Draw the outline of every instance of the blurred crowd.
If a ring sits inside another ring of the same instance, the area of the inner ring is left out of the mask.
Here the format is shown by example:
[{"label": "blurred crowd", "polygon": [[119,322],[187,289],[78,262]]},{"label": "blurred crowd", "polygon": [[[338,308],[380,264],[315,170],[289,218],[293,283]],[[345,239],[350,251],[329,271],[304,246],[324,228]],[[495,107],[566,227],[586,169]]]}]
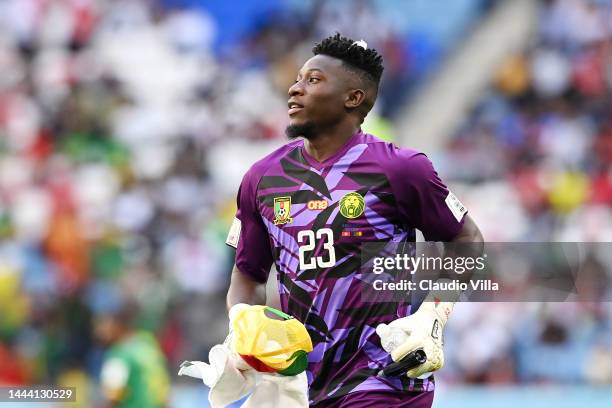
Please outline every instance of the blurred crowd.
[{"label": "blurred crowd", "polygon": [[173,372],[183,359],[204,359],[209,348],[224,338],[227,328],[224,298],[234,255],[223,243],[235,209],[235,192],[246,167],[274,145],[283,143],[286,120],[286,90],[315,42],[336,31],[359,37],[368,26],[368,41],[387,56],[387,77],[378,115],[381,130],[418,82],[436,67],[458,33],[464,31],[489,2],[461,0],[453,7],[456,17],[436,26],[425,23],[442,7],[415,1],[411,31],[403,19],[387,22],[394,13],[390,2],[254,1],[228,2],[175,0],[8,0],[0,2],[0,275],[0,384],[54,383],[79,385],[81,390],[99,375],[104,350],[93,334],[95,317],[116,309],[126,295],[135,298],[140,307],[138,326],[156,334]]},{"label": "blurred crowd", "polygon": [[[156,334],[173,372],[183,359],[204,359],[209,348],[224,338],[227,326],[224,299],[234,255],[223,243],[232,217],[237,186],[248,165],[285,140],[286,91],[315,41],[335,32],[366,39],[385,56],[385,71],[380,98],[367,124],[372,132],[392,139],[392,124],[399,107],[409,99],[494,1],[468,0],[437,2],[252,0],[237,2],[198,0],[5,0],[0,3],[0,291],[0,384],[54,383],[86,385],[97,378],[104,350],[93,337],[92,318],[112,308],[126,292],[141,306],[137,325]],[[467,204],[490,240],[610,240],[612,217],[611,27],[609,1],[558,0],[544,3],[537,39],[527,53],[515,55],[501,68],[496,82],[453,140],[440,154],[432,155],[444,176],[453,173]],[[563,344],[585,333],[568,328],[569,320],[558,322],[548,337],[535,329],[548,327],[546,315],[531,307],[524,320],[509,319],[507,326],[485,335],[500,341],[483,345],[478,367],[462,362],[458,347],[449,360],[449,378],[482,381],[503,378],[508,381],[539,378],[563,379],[549,373],[530,374],[530,355],[550,337]],[[576,315],[587,329],[599,328],[611,313],[600,315],[595,308]],[[463,335],[464,350],[473,350],[483,342],[453,328],[448,337]],[[530,324],[532,343],[519,344],[518,324]],[[480,317],[478,309],[459,316],[457,324]],[[491,348],[504,349],[505,360],[495,362]],[[513,216],[511,226],[497,222]],[[575,379],[591,379],[585,373]]]},{"label": "blurred crowd", "polygon": [[[612,2],[607,0],[555,0],[541,2],[537,30],[528,49],[511,56],[499,69],[492,84],[460,129],[441,153],[439,159],[458,187],[460,194],[483,230],[486,240],[494,242],[524,241],[547,242],[612,242]],[[440,375],[452,381],[499,382],[517,381],[612,383],[612,305],[592,296],[591,302],[560,304],[460,304],[449,324],[448,337],[450,367]],[[609,300],[612,265],[609,250],[593,250],[580,273],[598,276],[593,282]]]},{"label": "blurred crowd", "polygon": [[[465,197],[469,208],[480,216],[488,241],[612,241],[612,69],[612,2],[605,0],[557,0],[541,2],[538,26],[528,49],[509,56],[499,69],[492,85],[448,145],[439,154],[444,173],[466,184]],[[500,219],[513,221],[501,223]]]}]

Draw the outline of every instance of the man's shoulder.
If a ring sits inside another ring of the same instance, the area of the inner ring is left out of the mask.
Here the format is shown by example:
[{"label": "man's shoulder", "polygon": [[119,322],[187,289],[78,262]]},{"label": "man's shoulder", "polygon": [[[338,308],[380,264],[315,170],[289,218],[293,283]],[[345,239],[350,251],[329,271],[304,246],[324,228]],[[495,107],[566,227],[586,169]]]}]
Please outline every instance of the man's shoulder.
[{"label": "man's shoulder", "polygon": [[245,179],[256,185],[260,179],[264,176],[269,169],[274,166],[279,164],[281,160],[295,150],[300,148],[303,144],[303,140],[298,140],[292,141],[278,148],[254,163],[251,166],[245,175]]},{"label": "man's shoulder", "polygon": [[106,360],[118,360],[122,361],[127,364],[131,364],[133,359],[134,354],[130,348],[126,346],[122,341],[112,346],[107,350],[105,354]]},{"label": "man's shoulder", "polygon": [[401,171],[405,172],[407,170],[414,169],[422,166],[424,162],[429,160],[425,154],[418,150],[410,148],[400,147],[390,142],[388,142],[370,134],[364,134],[362,142],[368,145],[368,150],[374,155],[381,166],[392,172]]}]

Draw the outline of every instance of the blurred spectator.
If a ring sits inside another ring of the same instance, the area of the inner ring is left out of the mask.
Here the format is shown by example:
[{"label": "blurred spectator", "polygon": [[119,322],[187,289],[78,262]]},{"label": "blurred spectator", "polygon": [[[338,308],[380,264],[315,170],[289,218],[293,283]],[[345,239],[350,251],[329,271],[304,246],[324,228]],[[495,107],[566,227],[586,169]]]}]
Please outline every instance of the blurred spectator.
[{"label": "blurred spectator", "polygon": [[[385,24],[390,4],[376,1],[347,2],[248,0],[239,4],[184,0],[7,0],[0,3],[0,71],[7,73],[0,78],[0,294],[0,340],[5,374],[19,382],[78,381],[98,375],[99,354],[91,338],[91,315],[105,312],[113,305],[115,288],[121,286],[144,307],[138,325],[153,331],[160,339],[173,367],[184,358],[196,358],[225,336],[223,296],[232,264],[232,253],[224,244],[225,233],[234,214],[235,191],[246,166],[269,150],[269,144],[281,144],[286,120],[286,90],[315,42],[337,30],[366,40],[388,54],[388,73],[378,112],[367,123],[386,137],[392,139],[392,115],[426,72],[434,69],[442,50],[451,48],[456,34],[478,19],[484,1],[462,2],[442,27],[424,27],[416,33],[400,22]],[[419,4],[412,15],[431,16],[439,13],[439,5]]]},{"label": "blurred spectator", "polygon": [[[0,0],[0,185],[0,384],[55,383],[79,387],[79,406],[93,406],[97,396],[92,385],[99,377],[103,352],[93,340],[93,316],[107,313],[116,305],[119,286],[142,307],[135,327],[148,329],[158,340],[173,371],[183,359],[204,359],[210,346],[222,340],[227,330],[223,298],[234,256],[223,242],[235,210],[235,192],[246,167],[283,141],[288,87],[315,42],[337,30],[366,40],[386,57],[380,100],[365,125],[373,132],[392,140],[394,116],[494,1],[486,0],[440,2],[249,0],[238,3],[194,0]],[[543,1],[538,34],[531,49],[508,58],[489,90],[448,146],[444,146],[440,161],[458,184],[457,192],[483,228],[487,240],[612,240],[612,97],[612,10],[609,2],[584,0]],[[553,372],[534,372],[524,360],[535,351],[574,346],[574,327],[554,328],[536,307],[501,306],[485,310],[462,304],[466,314],[450,320],[449,343],[456,342],[449,354],[448,378],[478,382],[558,379]],[[594,342],[579,343],[585,355],[600,362],[591,371],[578,371],[579,381],[609,382],[609,343]],[[547,335],[535,332],[522,344],[519,326],[527,321],[536,326],[546,323]],[[603,309],[594,321],[597,329],[609,334],[612,312]],[[587,323],[597,312],[574,305]],[[476,357],[468,361],[452,350],[469,350]],[[506,319],[520,312],[525,319]]]},{"label": "blurred spectator", "polygon": [[[442,154],[472,213],[482,227],[486,241],[515,241],[610,242],[612,235],[612,204],[610,192],[612,168],[609,151],[610,120],[612,112],[612,2],[592,0],[549,0],[541,2],[538,34],[529,49],[510,57],[499,69],[493,83]],[[450,320],[448,336],[460,346],[449,348],[450,367],[439,375],[452,380],[466,378],[479,382],[502,378],[504,382],[579,382],[610,383],[610,357],[612,350],[609,302],[592,304],[583,300],[579,303],[540,305],[459,305],[464,320],[474,313],[477,317],[468,325],[459,318]],[[608,256],[595,250],[597,244],[590,244],[594,255],[585,262],[579,273],[579,284],[595,299],[608,300],[605,283],[611,278]]]},{"label": "blurred spectator", "polygon": [[137,331],[133,329],[134,321],[137,311],[136,306],[126,299],[122,299],[114,310],[99,314],[95,319],[95,330],[96,338],[109,348],[105,355],[100,378],[103,393],[108,407],[143,408],[161,408],[167,405],[169,393],[169,380],[164,357],[155,338],[150,333],[143,331]]}]

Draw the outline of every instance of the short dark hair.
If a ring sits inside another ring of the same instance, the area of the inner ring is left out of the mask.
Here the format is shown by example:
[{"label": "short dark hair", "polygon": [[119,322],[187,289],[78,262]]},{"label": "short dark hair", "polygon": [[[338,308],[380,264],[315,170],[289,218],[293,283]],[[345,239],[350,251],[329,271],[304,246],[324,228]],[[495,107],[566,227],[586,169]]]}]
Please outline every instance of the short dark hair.
[{"label": "short dark hair", "polygon": [[346,66],[359,74],[366,79],[374,82],[378,86],[384,69],[382,56],[374,49],[370,48],[366,49],[358,44],[355,40],[341,36],[340,32],[334,35],[326,38],[312,48],[313,55],[325,55],[342,60]]}]

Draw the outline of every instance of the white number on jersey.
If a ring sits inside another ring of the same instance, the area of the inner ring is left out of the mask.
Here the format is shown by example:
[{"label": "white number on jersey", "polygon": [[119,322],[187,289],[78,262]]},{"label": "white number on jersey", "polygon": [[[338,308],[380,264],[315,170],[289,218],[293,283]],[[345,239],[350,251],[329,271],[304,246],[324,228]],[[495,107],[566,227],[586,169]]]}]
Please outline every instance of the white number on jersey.
[{"label": "white number on jersey", "polygon": [[[299,232],[297,238],[300,245],[299,250],[299,264],[300,270],[308,270],[318,268],[328,268],[334,266],[336,262],[335,251],[333,244],[334,242],[333,231],[329,228],[324,228],[317,230],[315,240],[315,232],[311,230],[303,230]],[[326,257],[323,256],[311,257],[309,263],[305,263],[306,253],[315,250],[317,240],[319,241],[323,240],[323,249],[327,250],[328,256]]]}]

